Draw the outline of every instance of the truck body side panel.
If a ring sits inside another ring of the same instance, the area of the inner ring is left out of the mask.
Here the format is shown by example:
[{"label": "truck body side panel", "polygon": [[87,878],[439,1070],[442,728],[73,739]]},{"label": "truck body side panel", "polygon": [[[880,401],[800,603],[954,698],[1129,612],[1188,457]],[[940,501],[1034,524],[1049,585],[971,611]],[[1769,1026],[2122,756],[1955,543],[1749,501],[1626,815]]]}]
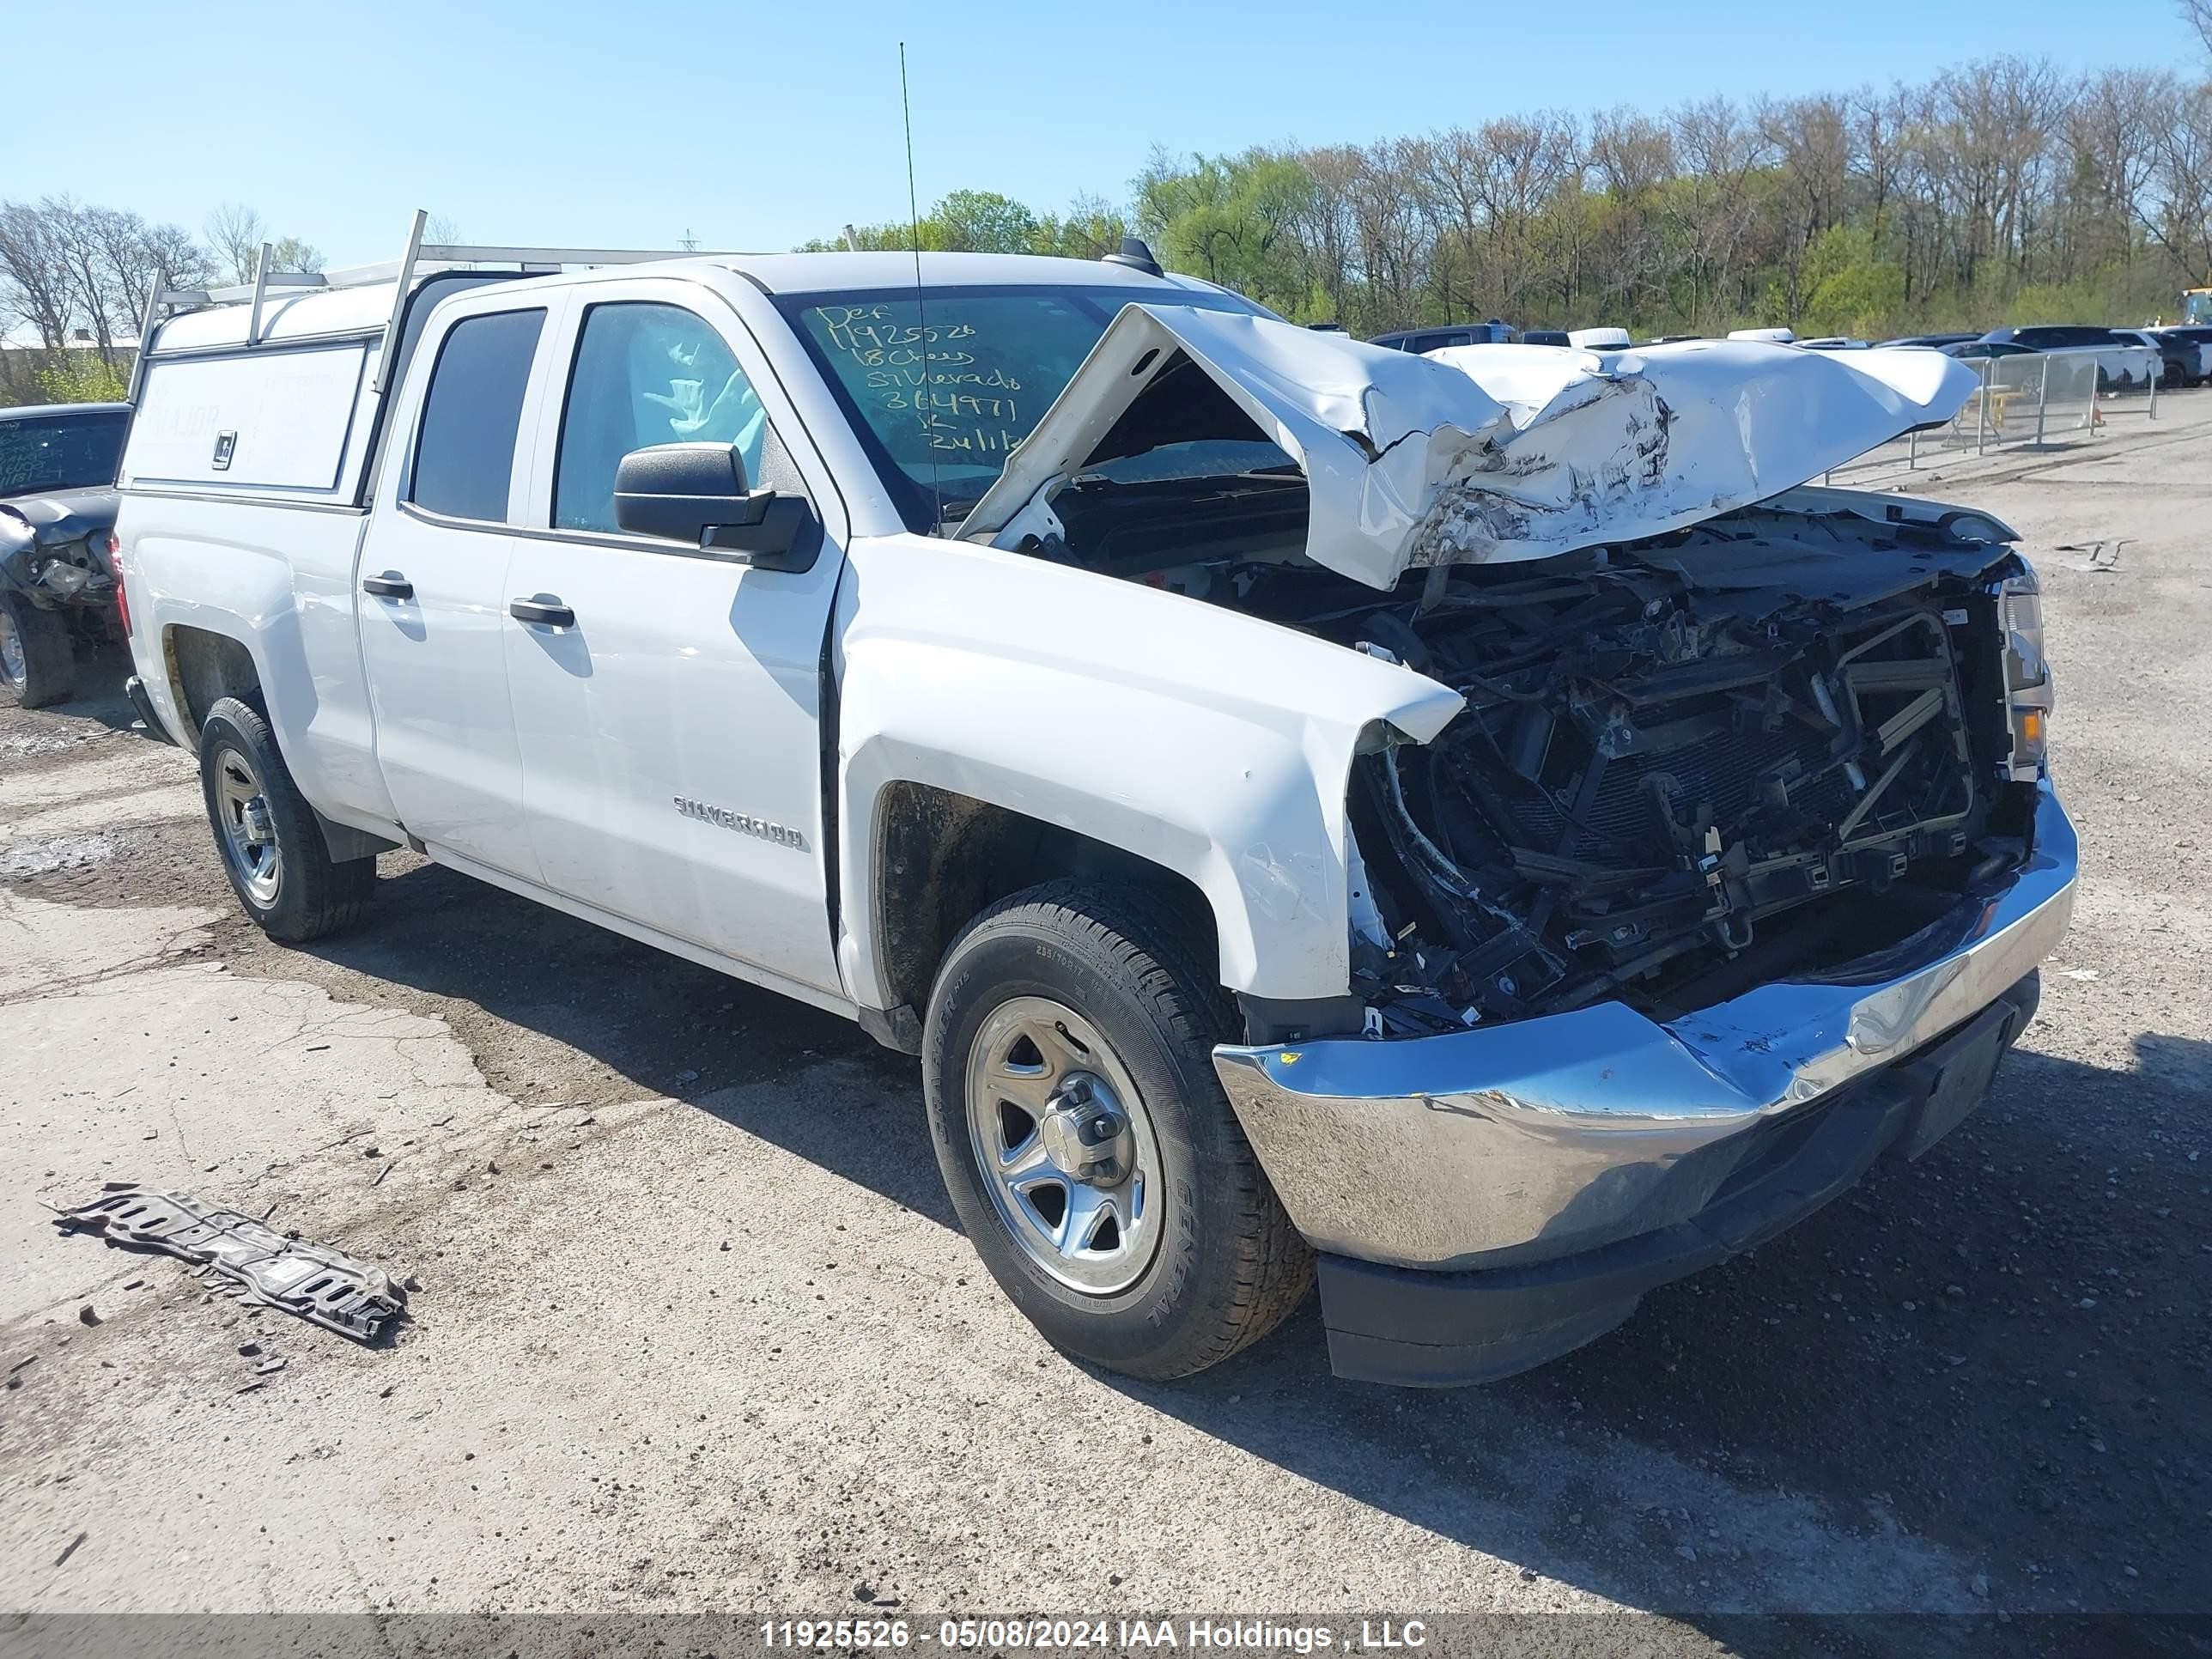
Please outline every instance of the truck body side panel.
[{"label": "truck body side panel", "polygon": [[132,644],[136,668],[164,721],[182,741],[193,741],[197,730],[174,672],[174,630],[193,628],[236,641],[252,655],[267,711],[294,776],[307,799],[329,817],[363,828],[388,831],[396,817],[376,760],[373,727],[356,634],[354,568],[365,519],[359,512],[259,504],[157,492],[127,495],[119,523],[134,621]]},{"label": "truck body side panel", "polygon": [[886,1006],[878,936],[878,836],[884,789],[897,781],[927,784],[1079,832],[1185,877],[1206,896],[1218,934],[1222,983],[1232,989],[1284,1000],[1342,995],[1348,980],[1346,781],[1355,749],[1394,731],[1425,742],[1462,706],[1459,696],[1412,671],[1182,596],[974,544],[901,536],[855,542],[833,630],[839,682],[842,959],[853,998],[863,1006]]}]

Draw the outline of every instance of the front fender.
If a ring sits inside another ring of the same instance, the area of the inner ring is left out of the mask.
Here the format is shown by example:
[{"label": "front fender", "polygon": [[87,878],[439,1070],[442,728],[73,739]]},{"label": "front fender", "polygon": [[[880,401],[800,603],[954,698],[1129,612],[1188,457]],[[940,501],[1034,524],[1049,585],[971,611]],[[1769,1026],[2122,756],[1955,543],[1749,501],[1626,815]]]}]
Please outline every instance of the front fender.
[{"label": "front fender", "polygon": [[836,629],[842,969],[857,1002],[885,1006],[885,979],[875,932],[878,831],[885,790],[899,781],[932,785],[1082,833],[1186,878],[1205,895],[1217,926],[1221,983],[1233,990],[1289,1000],[1343,994],[1349,982],[1345,797],[1352,757],[1377,727],[1426,742],[1461,708],[1459,695],[1407,669],[1181,595],[974,544],[905,535],[855,544],[841,586]]}]

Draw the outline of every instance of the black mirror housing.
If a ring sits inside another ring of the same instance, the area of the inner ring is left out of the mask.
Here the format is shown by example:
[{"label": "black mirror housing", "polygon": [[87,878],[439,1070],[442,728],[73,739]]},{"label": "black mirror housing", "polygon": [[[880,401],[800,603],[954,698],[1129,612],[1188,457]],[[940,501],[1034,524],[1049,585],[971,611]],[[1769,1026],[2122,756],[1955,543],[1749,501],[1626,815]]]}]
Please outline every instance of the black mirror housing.
[{"label": "black mirror housing", "polygon": [[800,497],[750,489],[743,458],[733,445],[693,442],[655,446],[626,453],[617,465],[614,491],[617,525],[625,532],[678,541],[760,568],[798,572],[811,568],[819,547],[818,527],[808,503]]}]

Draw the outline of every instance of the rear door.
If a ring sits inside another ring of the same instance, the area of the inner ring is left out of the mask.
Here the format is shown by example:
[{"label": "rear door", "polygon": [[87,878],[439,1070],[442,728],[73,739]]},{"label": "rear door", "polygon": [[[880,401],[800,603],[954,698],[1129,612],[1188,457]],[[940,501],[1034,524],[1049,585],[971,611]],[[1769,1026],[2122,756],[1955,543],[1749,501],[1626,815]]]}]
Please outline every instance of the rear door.
[{"label": "rear door", "polygon": [[417,359],[430,373],[410,375],[392,431],[399,441],[380,480],[357,569],[355,594],[380,766],[400,823],[438,853],[532,883],[538,879],[537,856],[522,814],[522,773],[504,659],[513,508],[528,495],[536,401],[540,393],[539,347],[550,331],[548,306],[489,294],[454,301],[461,313]]},{"label": "rear door", "polygon": [[[823,647],[844,541],[842,509],[749,331],[712,288],[679,278],[626,278],[579,285],[554,349],[559,366],[539,413],[538,457],[527,520],[519,530],[506,593],[550,620],[505,623],[505,645],[533,846],[545,885],[599,909],[807,988],[839,991],[826,900],[820,707]],[[807,496],[823,523],[823,547],[806,572],[756,569],[709,550],[623,533],[614,521],[614,470],[631,450],[682,441],[735,443],[753,486]]]}]

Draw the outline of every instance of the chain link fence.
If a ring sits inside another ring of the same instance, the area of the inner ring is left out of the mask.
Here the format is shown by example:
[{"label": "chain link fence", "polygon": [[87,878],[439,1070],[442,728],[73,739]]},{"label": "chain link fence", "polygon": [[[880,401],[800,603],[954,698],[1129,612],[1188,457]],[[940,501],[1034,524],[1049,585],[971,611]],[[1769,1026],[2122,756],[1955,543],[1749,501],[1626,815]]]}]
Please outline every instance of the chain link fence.
[{"label": "chain link fence", "polygon": [[1966,362],[1979,382],[1951,421],[1914,431],[1871,451],[1829,474],[1831,477],[1870,469],[1903,467],[1909,470],[2002,450],[2079,441],[2102,431],[2107,420],[2116,416],[2156,417],[2156,384],[2141,392],[2101,394],[2098,353],[2085,349],[2017,354]]}]

